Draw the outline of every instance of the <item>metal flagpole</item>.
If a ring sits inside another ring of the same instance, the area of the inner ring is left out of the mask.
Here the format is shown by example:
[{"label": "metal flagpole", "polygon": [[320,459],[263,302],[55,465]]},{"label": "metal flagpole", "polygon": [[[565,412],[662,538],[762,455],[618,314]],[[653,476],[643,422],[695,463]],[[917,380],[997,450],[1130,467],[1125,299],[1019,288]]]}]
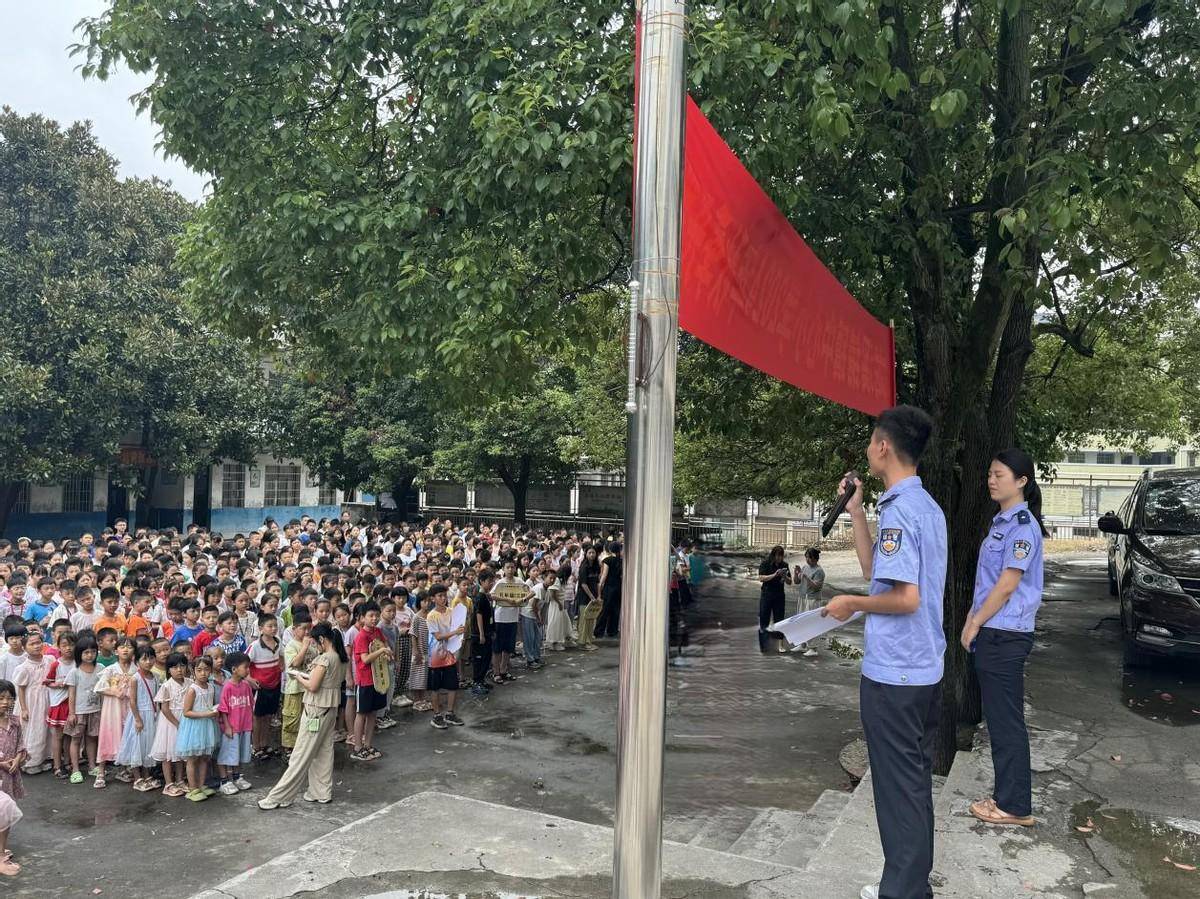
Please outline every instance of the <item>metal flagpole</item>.
[{"label": "metal flagpole", "polygon": [[638,0],[641,27],[637,114],[636,180],[634,202],[634,280],[631,297],[631,361],[636,367],[636,388],[627,407],[631,417],[627,485],[628,495],[620,659],[613,899],[659,899],[661,884],[662,797],[668,614],[668,586],[673,473],[675,393],[683,169],[685,10],[684,0]]}]

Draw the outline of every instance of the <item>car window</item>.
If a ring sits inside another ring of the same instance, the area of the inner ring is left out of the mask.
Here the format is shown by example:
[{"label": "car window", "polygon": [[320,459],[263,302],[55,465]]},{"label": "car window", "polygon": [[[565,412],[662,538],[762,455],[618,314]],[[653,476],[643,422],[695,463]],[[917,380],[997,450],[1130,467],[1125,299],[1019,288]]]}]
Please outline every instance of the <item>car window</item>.
[{"label": "car window", "polygon": [[1151,533],[1158,532],[1170,534],[1200,535],[1200,478],[1195,479],[1167,480],[1152,481],[1147,485],[1144,497],[1142,523],[1144,530]]}]

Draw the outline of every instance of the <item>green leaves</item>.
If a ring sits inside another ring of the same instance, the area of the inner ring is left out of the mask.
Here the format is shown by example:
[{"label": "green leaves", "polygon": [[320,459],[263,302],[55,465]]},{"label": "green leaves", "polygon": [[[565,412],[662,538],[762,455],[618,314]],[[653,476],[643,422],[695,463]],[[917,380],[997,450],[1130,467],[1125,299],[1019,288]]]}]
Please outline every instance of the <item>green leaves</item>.
[{"label": "green leaves", "polygon": [[120,443],[132,433],[161,465],[188,472],[222,455],[241,457],[256,452],[264,437],[257,412],[261,382],[257,363],[239,342],[220,336],[180,300],[180,279],[174,263],[176,240],[193,207],[158,181],[118,180],[113,159],[96,144],[87,124],[64,129],[38,116],[23,117],[7,110],[0,114],[0,301],[9,324],[8,337],[0,337],[0,361],[6,374],[0,381],[0,481],[45,481],[113,466]]},{"label": "green leaves", "polygon": [[965,111],[968,101],[966,93],[959,89],[952,89],[934,97],[930,104],[930,110],[938,127],[945,128],[953,124],[960,115]]}]

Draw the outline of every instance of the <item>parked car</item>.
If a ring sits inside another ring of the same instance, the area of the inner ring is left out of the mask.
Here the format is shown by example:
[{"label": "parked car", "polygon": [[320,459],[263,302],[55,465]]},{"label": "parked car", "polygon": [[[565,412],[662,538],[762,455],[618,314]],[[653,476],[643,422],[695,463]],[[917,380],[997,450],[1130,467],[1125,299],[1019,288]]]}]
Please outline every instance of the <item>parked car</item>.
[{"label": "parked car", "polygon": [[1120,614],[1127,661],[1134,663],[1145,661],[1148,655],[1200,655],[1200,468],[1147,471],[1118,512],[1103,515],[1098,522],[1099,530],[1112,536],[1108,550],[1110,586],[1120,602]]}]

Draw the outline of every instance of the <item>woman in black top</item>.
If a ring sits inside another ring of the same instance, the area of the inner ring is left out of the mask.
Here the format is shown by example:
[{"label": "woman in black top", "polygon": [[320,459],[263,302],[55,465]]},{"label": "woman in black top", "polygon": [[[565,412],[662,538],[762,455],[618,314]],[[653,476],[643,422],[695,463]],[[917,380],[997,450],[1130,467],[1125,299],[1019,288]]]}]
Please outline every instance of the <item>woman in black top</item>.
[{"label": "woman in black top", "polygon": [[770,639],[780,639],[781,635],[768,631],[769,624],[780,622],[784,617],[785,593],[785,584],[792,583],[788,567],[784,559],[784,548],[777,544],[760,565],[758,578],[761,583],[761,591],[759,607],[759,636],[760,651],[767,652]]}]

